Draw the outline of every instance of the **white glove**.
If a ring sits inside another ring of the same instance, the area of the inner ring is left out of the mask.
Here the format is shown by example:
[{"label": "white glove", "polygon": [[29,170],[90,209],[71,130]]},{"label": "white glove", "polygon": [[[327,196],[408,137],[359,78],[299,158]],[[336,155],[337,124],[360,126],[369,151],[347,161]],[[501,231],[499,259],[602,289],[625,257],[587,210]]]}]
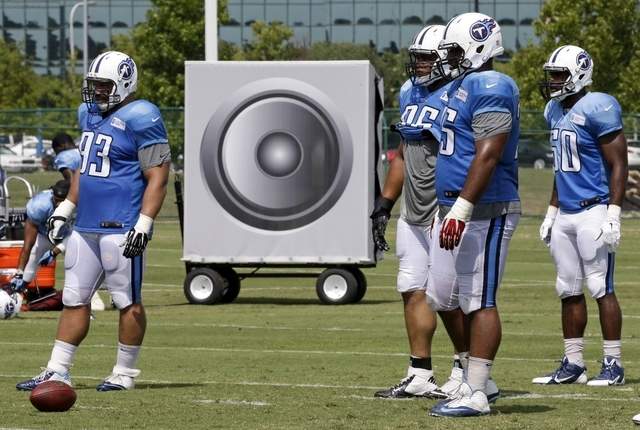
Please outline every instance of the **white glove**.
[{"label": "white glove", "polygon": [[141,213],[140,214],[137,223],[127,234],[124,242],[119,246],[124,246],[123,255],[127,258],[132,258],[136,256],[142,255],[148,243],[154,220],[150,217]]},{"label": "white glove", "polygon": [[556,206],[549,205],[544,219],[539,231],[540,236],[540,240],[544,242],[547,247],[550,247],[551,232],[558,210]]},{"label": "white glove", "polygon": [[462,235],[466,225],[470,220],[473,212],[474,204],[459,196],[450,210],[443,220],[441,227],[439,240],[441,249],[452,250],[459,245]]},{"label": "white glove", "polygon": [[621,207],[616,205],[609,205],[607,211],[607,217],[605,221],[602,225],[600,234],[598,237],[602,236],[603,242],[607,245],[609,252],[614,253],[619,245],[621,236],[620,219]]},{"label": "white glove", "polygon": [[67,199],[66,199],[61,203],[59,204],[47,221],[48,235],[48,239],[52,244],[56,245],[64,239],[62,229],[72,215],[76,207],[74,203]]}]

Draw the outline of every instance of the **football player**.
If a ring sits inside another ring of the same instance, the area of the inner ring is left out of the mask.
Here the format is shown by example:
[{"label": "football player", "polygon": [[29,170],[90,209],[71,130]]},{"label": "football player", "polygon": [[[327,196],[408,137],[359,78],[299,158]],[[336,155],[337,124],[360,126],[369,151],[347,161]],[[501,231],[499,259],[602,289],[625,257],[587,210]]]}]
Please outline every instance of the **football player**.
[{"label": "football player", "polygon": [[393,387],[376,392],[374,396],[388,398],[425,397],[447,397],[437,386],[433,373],[431,359],[431,340],[436,327],[435,315],[426,302],[425,291],[428,272],[429,242],[430,227],[436,208],[434,167],[437,153],[437,141],[440,131],[436,124],[436,120],[442,111],[445,83],[434,65],[439,58],[438,45],[444,33],[444,25],[429,25],[418,32],[409,48],[410,61],[407,65],[407,72],[410,77],[401,88],[399,97],[401,120],[395,127],[402,137],[397,155],[392,161],[381,195],[377,200],[372,216],[374,240],[378,249],[385,252],[389,248],[384,235],[393,205],[404,189],[401,212],[397,227],[397,255],[400,261],[396,288],[403,298],[405,322],[410,348],[410,362],[406,377]]},{"label": "football player", "polygon": [[[620,106],[615,98],[607,94],[587,91],[586,87],[592,83],[593,62],[589,54],[579,46],[567,45],[556,48],[543,67],[547,78],[540,86],[548,102],[543,113],[551,132],[550,140],[554,155],[555,180],[547,213],[540,228],[540,238],[549,246],[557,271],[556,290],[562,304],[562,322],[565,352],[560,367],[548,376],[533,378],[533,383],[542,384],[579,383],[594,386],[624,385],[624,370],[621,363],[621,335],[622,315],[614,289],[614,273],[615,253],[621,237],[620,214],[628,174],[627,145],[623,130]],[[583,288],[583,282],[598,305],[603,341],[603,360],[600,374],[588,381],[583,357],[584,333],[587,322],[587,311]]]},{"label": "football player", "polygon": [[35,195],[27,202],[26,209],[27,218],[25,222],[24,233],[24,241],[19,258],[17,269],[10,282],[12,291],[21,293],[34,278],[39,264],[48,265],[59,254],[64,252],[66,240],[52,246],[47,237],[47,221],[59,204],[65,200],[69,191],[70,182],[66,180],[60,180],[50,188]]},{"label": "football player", "polygon": [[428,280],[427,295],[434,310],[465,314],[467,327],[465,331],[469,340],[469,356],[465,381],[451,398],[439,403],[430,410],[433,415],[454,417],[484,415],[490,412],[487,389],[490,373],[501,339],[501,326],[496,303],[497,292],[504,269],[508,246],[519,219],[521,210],[517,187],[517,144],[519,136],[519,91],[514,81],[506,75],[493,71],[493,58],[503,53],[501,30],[494,18],[478,13],[466,13],[455,17],[447,24],[440,48],[447,51],[446,59],[440,63],[441,72],[454,81],[447,90],[446,107],[441,119],[440,145],[436,167],[436,192],[440,211],[434,223],[433,233],[437,240],[431,250],[431,275]]},{"label": "football player", "polygon": [[79,147],[82,155],[82,166],[75,172],[67,199],[59,205],[48,222],[50,239],[54,242],[60,241],[61,226],[76,212],[74,230],[69,237],[65,259],[65,286],[63,292],[63,308],[50,361],[40,375],[16,385],[19,390],[31,390],[43,381],[59,380],[71,385],[70,372],[76,351],[89,329],[89,301],[103,278],[115,305],[120,310],[119,335],[116,362],[111,374],[96,387],[98,391],[126,390],[134,387],[134,379],[140,372],[136,366],[146,327],[146,320],[141,294],[145,249],[152,233],[153,222],[164,200],[169,173],[170,151],[166,132],[159,109],[147,100],[135,100],[138,71],[133,59],[124,53],[108,51],[95,58],[89,68],[82,91],[84,103],[78,108],[78,118],[82,136]]},{"label": "football player", "polygon": [[64,178],[70,181],[74,172],[80,167],[82,159],[79,151],[76,147],[71,136],[65,133],[58,133],[52,140],[52,148],[56,155],[53,162],[54,168],[62,174]]}]

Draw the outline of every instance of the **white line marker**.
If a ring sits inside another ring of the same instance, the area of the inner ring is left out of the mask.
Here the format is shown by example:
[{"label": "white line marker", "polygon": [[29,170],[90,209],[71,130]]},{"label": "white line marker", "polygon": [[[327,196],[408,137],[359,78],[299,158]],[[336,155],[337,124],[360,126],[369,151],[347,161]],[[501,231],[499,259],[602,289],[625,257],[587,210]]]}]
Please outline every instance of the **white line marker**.
[{"label": "white line marker", "polygon": [[220,404],[224,405],[245,406],[259,406],[261,407],[266,406],[270,406],[270,403],[262,401],[253,401],[241,400],[223,399],[217,400],[205,399],[200,400],[194,400],[193,403],[204,404]]}]

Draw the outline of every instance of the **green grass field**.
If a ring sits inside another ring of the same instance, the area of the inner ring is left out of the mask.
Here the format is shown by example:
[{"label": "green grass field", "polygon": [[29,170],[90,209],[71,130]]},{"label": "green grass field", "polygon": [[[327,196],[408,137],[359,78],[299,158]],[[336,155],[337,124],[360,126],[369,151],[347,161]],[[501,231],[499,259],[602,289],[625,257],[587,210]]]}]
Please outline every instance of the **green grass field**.
[{"label": "green grass field", "polygon": [[[487,417],[457,420],[428,417],[427,411],[436,401],[426,399],[397,401],[373,399],[373,391],[397,382],[406,370],[408,357],[400,297],[395,291],[396,258],[391,253],[377,268],[366,270],[370,290],[360,305],[320,306],[312,279],[246,279],[237,302],[227,306],[189,306],[182,292],[184,271],[173,197],[169,196],[148,253],[144,293],[149,325],[140,362],[142,371],[136,391],[97,393],[94,385],[110,373],[116,355],[117,311],[100,312],[78,354],[72,373],[78,396],[77,404],[67,413],[51,414],[38,413],[28,401],[28,394],[14,390],[15,382],[35,375],[49,359],[58,313],[26,313],[0,324],[3,369],[0,373],[0,428],[43,429],[212,429],[274,429],[279,428],[364,429],[518,428],[579,429],[632,428],[631,417],[640,411],[639,385],[640,379],[640,292],[637,287],[637,259],[640,255],[640,219],[623,220],[623,238],[616,266],[616,288],[624,312],[623,357],[627,375],[627,386],[599,389],[582,386],[541,387],[530,384],[531,378],[555,369],[562,350],[558,300],[555,295],[553,266],[547,250],[537,237],[540,217],[523,217],[512,243],[506,272],[499,296],[504,334],[493,375],[504,394]],[[524,171],[520,174],[526,214],[540,213],[545,209],[551,172]],[[601,352],[600,328],[595,303],[589,298],[590,320],[587,329],[586,357],[589,376],[597,374]],[[436,376],[441,383],[448,377],[452,349],[441,326],[434,339],[433,352]],[[33,181],[44,185],[57,176],[33,175]],[[395,236],[395,221],[389,227],[388,238]]]}]

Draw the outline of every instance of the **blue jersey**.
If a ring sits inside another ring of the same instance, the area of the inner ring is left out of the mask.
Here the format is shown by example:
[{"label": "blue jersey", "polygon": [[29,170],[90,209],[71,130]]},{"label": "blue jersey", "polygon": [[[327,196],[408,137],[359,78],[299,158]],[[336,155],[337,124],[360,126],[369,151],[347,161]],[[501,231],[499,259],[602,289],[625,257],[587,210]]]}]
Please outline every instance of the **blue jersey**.
[{"label": "blue jersey", "polygon": [[86,104],[82,104],[78,110],[79,125],[83,133],[79,148],[82,155],[82,163],[80,169],[79,193],[75,229],[84,232],[109,233],[120,233],[128,231],[137,221],[141,208],[146,182],[139,163],[138,151],[149,146],[168,142],[167,135],[159,109],[153,104],[145,100],[137,100],[123,106],[104,118],[100,115],[88,113]]},{"label": "blue jersey", "polygon": [[441,130],[440,132],[439,120],[442,115],[447,97],[446,91],[450,84],[445,85],[432,92],[424,85],[413,85],[411,80],[407,80],[400,89],[399,100],[401,116],[400,123],[396,126],[404,140],[415,140],[434,139],[439,142]]},{"label": "blue jersey", "polygon": [[509,77],[496,71],[484,71],[469,74],[453,82],[448,91],[448,101],[444,114],[441,119],[441,128],[440,147],[436,167],[436,191],[439,205],[452,206],[464,185],[473,159],[476,153],[472,122],[475,115],[490,112],[503,112],[511,114],[512,126],[507,143],[488,185],[477,203],[484,204],[519,201],[518,191],[517,148],[519,136],[519,92],[515,82]]},{"label": "blue jersey", "polygon": [[58,153],[54,159],[54,166],[55,170],[60,171],[65,169],[69,169],[74,172],[80,167],[82,159],[79,151],[76,147],[71,149],[68,149]]},{"label": "blue jersey", "polygon": [[54,211],[53,194],[52,190],[48,189],[37,194],[28,201],[26,207],[27,219],[37,226],[38,234],[47,235],[47,221]]},{"label": "blue jersey", "polygon": [[609,168],[600,151],[599,137],[623,129],[621,107],[615,98],[607,94],[590,91],[565,113],[559,101],[551,100],[546,106],[544,116],[551,131],[550,140],[554,155],[555,180],[558,197],[559,207],[565,212],[577,212],[588,208],[596,204],[607,204],[609,200]]}]

